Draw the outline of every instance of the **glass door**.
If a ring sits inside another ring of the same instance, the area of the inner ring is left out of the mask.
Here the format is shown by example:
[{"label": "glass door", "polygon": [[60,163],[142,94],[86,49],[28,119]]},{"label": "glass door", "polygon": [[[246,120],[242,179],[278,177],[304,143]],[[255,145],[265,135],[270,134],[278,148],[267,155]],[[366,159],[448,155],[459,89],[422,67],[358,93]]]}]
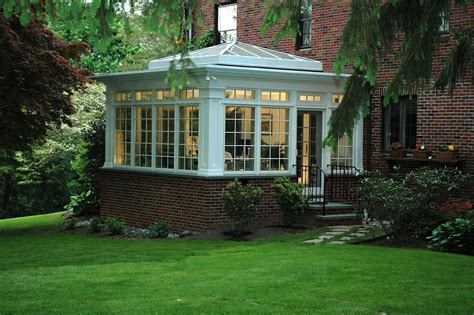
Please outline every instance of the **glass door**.
[{"label": "glass door", "polygon": [[322,127],[322,112],[314,111],[298,111],[297,118],[297,166],[298,182],[302,184],[307,184],[310,176],[310,167],[314,165],[321,166],[321,145],[322,139],[321,135]]}]

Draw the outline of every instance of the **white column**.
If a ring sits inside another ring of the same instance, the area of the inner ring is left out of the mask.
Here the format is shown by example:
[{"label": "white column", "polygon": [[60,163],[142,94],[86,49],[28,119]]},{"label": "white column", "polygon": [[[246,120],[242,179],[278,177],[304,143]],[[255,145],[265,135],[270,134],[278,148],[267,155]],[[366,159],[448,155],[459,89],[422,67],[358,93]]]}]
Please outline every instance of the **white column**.
[{"label": "white column", "polygon": [[106,106],[105,117],[105,159],[103,167],[106,168],[111,168],[113,163],[113,158],[114,136],[114,128],[115,123],[113,105],[112,107],[113,96],[113,92],[108,89],[105,91],[106,97],[105,108]]},{"label": "white column", "polygon": [[223,175],[224,165],[224,145],[225,117],[224,107],[222,106],[221,101],[224,96],[225,89],[221,88],[210,88],[207,90],[203,90],[201,96],[199,123],[200,142],[199,163],[198,175],[203,176],[219,176]]}]

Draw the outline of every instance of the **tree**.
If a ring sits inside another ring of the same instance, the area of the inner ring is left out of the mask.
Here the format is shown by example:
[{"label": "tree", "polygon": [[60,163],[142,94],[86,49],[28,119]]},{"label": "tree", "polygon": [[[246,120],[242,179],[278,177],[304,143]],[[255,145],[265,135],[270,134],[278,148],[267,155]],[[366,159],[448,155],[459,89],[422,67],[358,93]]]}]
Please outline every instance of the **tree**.
[{"label": "tree", "polygon": [[0,148],[5,151],[23,150],[27,148],[34,142],[43,138],[52,125],[58,125],[68,122],[68,116],[74,112],[71,100],[72,93],[84,85],[90,72],[72,65],[68,59],[78,59],[80,55],[88,50],[88,45],[81,43],[67,43],[60,40],[44,26],[40,21],[34,20],[24,27],[21,23],[21,18],[12,15],[9,20],[0,12],[0,97],[2,105],[0,109]]},{"label": "tree", "polygon": [[[424,0],[420,1],[404,0],[352,0],[351,5],[351,13],[342,35],[343,41],[335,65],[335,70],[339,75],[346,66],[351,65],[354,69],[352,76],[347,82],[345,98],[331,117],[329,134],[326,142],[335,145],[340,136],[346,133],[351,134],[353,127],[361,112],[368,113],[370,92],[377,83],[376,74],[380,68],[381,56],[391,51],[393,46],[401,37],[403,46],[400,65],[390,83],[384,101],[386,105],[397,99],[402,92],[413,87],[422,89],[431,87],[452,92],[457,81],[465,74],[468,67],[472,67],[473,60],[471,43],[474,31],[470,28],[457,30],[458,44],[451,52],[443,70],[433,86],[431,61],[440,39],[439,30],[451,0]],[[192,46],[185,34],[197,17],[198,24],[202,24],[199,0],[96,0],[29,2],[19,2],[15,0],[0,0],[0,4],[7,18],[17,14],[24,25],[30,22],[32,16],[48,18],[53,22],[60,16],[67,21],[65,27],[72,30],[78,21],[89,24],[91,42],[97,42],[99,47],[106,47],[110,43],[112,31],[111,25],[117,19],[128,19],[127,11],[134,13],[136,6],[146,19],[149,28],[169,37],[174,44],[172,53],[182,57],[171,65],[168,79],[173,88],[180,88],[187,83],[188,78],[185,70],[175,71],[180,63],[184,68],[192,66],[186,56]],[[263,33],[274,27],[280,27],[275,39],[279,40],[287,36],[295,37],[300,32],[298,20],[302,0],[265,0],[267,12],[262,28]],[[455,0],[456,5],[462,7],[472,4],[474,0]],[[194,16],[189,12],[196,12]]]},{"label": "tree", "polygon": [[[352,0],[349,18],[342,35],[342,43],[334,66],[336,73],[340,74],[348,66],[355,68],[345,87],[345,95],[342,102],[331,116],[329,134],[324,143],[335,146],[341,135],[350,134],[361,113],[369,113],[370,93],[377,83],[377,73],[381,66],[382,57],[387,54],[392,54],[394,45],[401,41],[402,47],[399,66],[388,85],[384,101],[386,107],[406,91],[415,87],[419,89],[433,88],[439,90],[447,90],[452,95],[456,82],[463,78],[469,66],[474,73],[474,60],[472,42],[474,32],[473,28],[456,30],[457,44],[449,54],[443,69],[436,80],[433,81],[432,58],[438,47],[441,36],[440,30],[451,4],[451,0],[425,0],[421,1],[403,0],[386,1],[380,0]],[[302,0],[265,0],[268,11],[262,27],[263,33],[278,25],[277,41],[289,35],[293,37],[300,31],[298,21],[299,9]],[[474,0],[455,0],[456,5],[467,10],[467,5],[474,3]],[[470,81],[474,83],[474,74]]]}]

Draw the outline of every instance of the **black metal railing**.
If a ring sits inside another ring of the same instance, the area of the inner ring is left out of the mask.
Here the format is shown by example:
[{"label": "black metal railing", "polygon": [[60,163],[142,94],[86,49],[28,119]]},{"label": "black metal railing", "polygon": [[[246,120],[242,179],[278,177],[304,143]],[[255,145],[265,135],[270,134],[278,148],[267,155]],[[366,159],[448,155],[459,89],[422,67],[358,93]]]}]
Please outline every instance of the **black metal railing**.
[{"label": "black metal railing", "polygon": [[331,178],[329,188],[329,202],[333,202],[335,200],[335,196],[338,196],[338,199],[345,201],[350,201],[350,193],[353,185],[354,176],[358,176],[359,170],[355,166],[335,165],[330,164],[326,166],[328,166],[329,172],[328,176],[332,177]]},{"label": "black metal railing", "polygon": [[350,201],[351,190],[353,186],[354,176],[358,175],[359,172],[357,168],[353,166],[329,165],[327,166],[329,171],[328,173],[318,166],[317,165],[303,166],[298,166],[298,177],[300,182],[303,186],[303,194],[309,199],[311,203],[320,205],[322,208],[322,215],[325,215],[326,211],[326,204],[337,199],[340,202],[346,202]]},{"label": "black metal railing", "polygon": [[300,182],[303,186],[303,195],[309,199],[311,203],[321,205],[323,211],[323,215],[325,215],[326,197],[325,190],[325,180],[326,174],[319,166],[315,165],[308,166],[299,166],[299,176]]}]

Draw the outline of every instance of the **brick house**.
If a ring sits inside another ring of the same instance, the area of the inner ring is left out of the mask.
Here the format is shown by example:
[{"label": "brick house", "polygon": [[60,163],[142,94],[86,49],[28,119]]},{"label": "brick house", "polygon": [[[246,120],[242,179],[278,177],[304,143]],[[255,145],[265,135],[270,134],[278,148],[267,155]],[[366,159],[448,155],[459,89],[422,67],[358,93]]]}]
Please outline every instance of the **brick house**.
[{"label": "brick house", "polygon": [[[346,137],[341,138],[336,152],[322,146],[321,142],[327,132],[327,121],[342,97],[342,80],[332,75],[332,66],[338,51],[341,34],[350,11],[349,3],[344,1],[320,1],[304,2],[301,19],[302,33],[295,43],[291,38],[273,45],[274,31],[263,37],[260,30],[265,11],[262,1],[201,1],[204,14],[204,26],[192,31],[200,34],[209,28],[216,33],[216,46],[193,52],[190,57],[196,65],[192,87],[175,93],[167,89],[164,79],[172,57],[151,61],[148,70],[103,76],[99,78],[107,84],[107,134],[106,162],[101,174],[102,215],[120,217],[131,225],[146,226],[157,220],[165,220],[178,230],[187,228],[201,230],[228,223],[219,197],[223,188],[233,177],[263,187],[264,194],[257,220],[276,221],[280,216],[272,194],[271,183],[276,176],[290,176],[305,184],[320,205],[325,204],[330,194],[332,201],[349,201],[348,187],[354,183],[354,168],[388,172],[395,163],[404,171],[424,165],[460,167],[469,172],[474,172],[474,91],[470,81],[470,73],[457,85],[453,98],[444,93],[423,92],[419,94],[411,93],[389,108],[383,108],[384,89],[397,64],[395,58],[386,58],[378,78],[379,85],[372,97],[370,116],[356,124],[352,142]],[[434,155],[432,159],[421,160],[412,158],[392,159],[388,156],[388,145],[399,141],[408,149],[414,149],[416,143],[422,143],[434,150],[440,145],[451,143],[459,147],[459,158],[453,161],[441,161]],[[441,69],[447,53],[454,43],[454,34],[448,30],[460,26],[473,27],[474,6],[469,4],[467,15],[453,5],[439,51],[434,58],[435,73]],[[465,193],[472,198],[474,191],[471,186]],[[309,176],[318,178],[315,183]]]}]

